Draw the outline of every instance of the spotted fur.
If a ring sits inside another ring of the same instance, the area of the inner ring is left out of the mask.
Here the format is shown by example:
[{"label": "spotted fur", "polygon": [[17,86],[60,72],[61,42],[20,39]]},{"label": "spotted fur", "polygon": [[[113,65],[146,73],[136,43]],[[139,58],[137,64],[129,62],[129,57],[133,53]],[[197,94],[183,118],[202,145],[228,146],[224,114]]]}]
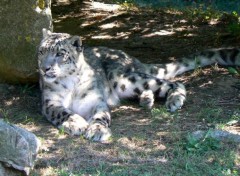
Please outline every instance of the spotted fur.
[{"label": "spotted fur", "polygon": [[39,47],[38,58],[40,77],[40,83],[42,94],[42,113],[52,124],[72,135],[83,135],[88,139],[96,141],[106,141],[111,135],[110,124],[111,122],[110,107],[119,104],[120,99],[133,98],[139,99],[139,104],[150,109],[154,104],[155,99],[160,98],[166,98],[166,106],[168,110],[172,112],[182,107],[186,97],[186,92],[183,84],[169,81],[168,79],[200,66],[204,66],[212,64],[216,62],[223,65],[240,65],[239,53],[239,49],[225,49],[209,50],[187,58],[183,58],[180,62],[165,64],[144,64],[120,50],[116,50],[104,47],[94,47],[83,49],[81,40],[79,36],[73,36],[63,33],[52,33],[44,29],[43,32],[43,39]]}]

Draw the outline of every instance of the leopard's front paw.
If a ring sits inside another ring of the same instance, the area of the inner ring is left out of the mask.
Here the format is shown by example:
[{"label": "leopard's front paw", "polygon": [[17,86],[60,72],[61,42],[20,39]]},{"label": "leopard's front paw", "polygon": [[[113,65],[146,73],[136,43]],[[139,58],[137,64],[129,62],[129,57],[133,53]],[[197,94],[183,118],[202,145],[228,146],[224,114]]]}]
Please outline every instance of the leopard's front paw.
[{"label": "leopard's front paw", "polygon": [[59,125],[58,128],[61,129],[68,134],[73,135],[80,135],[84,133],[85,133],[85,132],[89,125],[87,121],[82,117],[76,114],[74,114],[69,117],[67,121],[63,122],[62,125]]},{"label": "leopard's front paw", "polygon": [[111,132],[110,128],[107,127],[101,124],[97,123],[92,123],[92,125],[91,123],[86,131],[85,136],[85,137],[90,140],[98,142],[103,142],[107,141],[110,137],[111,136]]},{"label": "leopard's front paw", "polygon": [[145,107],[149,109],[151,109],[154,104],[154,95],[152,91],[153,90],[145,90],[147,91],[143,91],[139,98],[140,98],[140,106]]},{"label": "leopard's front paw", "polygon": [[184,85],[180,83],[177,83],[177,87],[169,92],[169,94],[167,98],[166,105],[167,109],[171,112],[173,112],[182,107],[186,99],[186,91]]},{"label": "leopard's front paw", "polygon": [[167,100],[166,105],[167,109],[171,112],[173,112],[179,109],[183,106],[185,99],[185,97],[181,95],[179,95],[172,97],[173,98]]}]

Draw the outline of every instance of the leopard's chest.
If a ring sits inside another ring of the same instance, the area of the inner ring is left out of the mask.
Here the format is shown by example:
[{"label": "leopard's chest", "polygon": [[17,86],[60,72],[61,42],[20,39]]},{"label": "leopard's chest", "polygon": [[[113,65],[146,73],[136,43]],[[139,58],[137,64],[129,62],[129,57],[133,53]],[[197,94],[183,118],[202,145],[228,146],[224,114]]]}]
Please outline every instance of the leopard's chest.
[{"label": "leopard's chest", "polygon": [[74,84],[70,83],[66,84],[66,89],[63,90],[61,94],[63,98],[62,99],[63,106],[80,115],[87,119],[90,118],[93,112],[92,111],[94,108],[100,104],[105,101],[105,99],[103,95],[103,92],[96,83],[93,78],[87,80],[85,76],[85,79],[83,79]]}]

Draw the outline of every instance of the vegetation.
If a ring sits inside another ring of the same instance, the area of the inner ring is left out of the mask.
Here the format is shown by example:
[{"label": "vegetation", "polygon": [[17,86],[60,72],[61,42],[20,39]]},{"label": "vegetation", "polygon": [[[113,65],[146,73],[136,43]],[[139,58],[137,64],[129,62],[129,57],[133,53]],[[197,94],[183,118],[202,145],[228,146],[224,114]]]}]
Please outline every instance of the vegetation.
[{"label": "vegetation", "polygon": [[[229,141],[222,141],[209,137],[209,132],[201,139],[194,138],[191,133],[198,130],[209,131],[219,129],[239,134],[240,106],[239,92],[240,88],[239,81],[239,69],[234,67],[225,68],[215,65],[208,68],[196,68],[193,72],[185,74],[176,80],[183,82],[188,90],[186,105],[176,113],[167,112],[163,102],[157,102],[152,110],[143,109],[135,102],[123,102],[121,106],[112,110],[113,121],[112,126],[113,136],[110,142],[104,144],[91,142],[76,136],[72,137],[64,134],[64,130],[58,130],[51,125],[42,117],[40,107],[40,91],[37,85],[10,85],[0,84],[0,118],[25,128],[33,132],[41,139],[42,148],[38,156],[38,160],[32,172],[33,176],[77,176],[84,175],[103,176],[112,175],[118,176],[133,175],[153,176],[157,175],[172,176],[216,176],[235,176],[240,175],[240,161],[239,144]],[[147,63],[159,63],[173,61],[183,56],[209,48],[227,46],[239,46],[240,29],[239,24],[239,14],[237,9],[226,12],[219,11],[212,7],[198,3],[193,6],[174,8],[168,4],[164,9],[149,7],[144,8],[137,6],[135,0],[111,0],[121,4],[128,9],[115,12],[92,9],[78,0],[69,5],[53,5],[54,28],[56,32],[66,32],[83,36],[83,44],[94,45],[102,45],[123,50]],[[233,1],[217,1],[223,3],[227,2],[231,5]],[[153,1],[147,1],[161,3],[170,1]],[[171,1],[178,4],[183,1]]]}]

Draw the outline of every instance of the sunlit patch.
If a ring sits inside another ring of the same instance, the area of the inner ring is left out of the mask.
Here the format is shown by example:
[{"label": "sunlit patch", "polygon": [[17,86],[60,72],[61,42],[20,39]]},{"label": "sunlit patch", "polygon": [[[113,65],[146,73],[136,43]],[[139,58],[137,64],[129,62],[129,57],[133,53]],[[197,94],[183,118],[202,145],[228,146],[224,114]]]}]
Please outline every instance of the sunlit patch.
[{"label": "sunlit patch", "polygon": [[5,100],[4,103],[7,107],[8,106],[13,105],[16,101],[20,100],[20,97],[14,97],[10,100]]},{"label": "sunlit patch", "polygon": [[130,34],[132,33],[130,32],[119,32],[121,33],[117,33],[117,34],[113,36],[106,34],[104,35],[103,33],[101,36],[101,34],[97,36],[93,36],[90,38],[95,39],[128,39]]},{"label": "sunlit patch", "polygon": [[90,38],[95,39],[110,39],[114,38],[110,35],[99,35],[97,36],[93,36]]},{"label": "sunlit patch", "polygon": [[187,20],[183,19],[183,20],[178,21],[181,23],[187,23]]},{"label": "sunlit patch", "polygon": [[176,15],[182,15],[184,13],[178,10],[170,9],[165,11],[169,14]]},{"label": "sunlit patch", "polygon": [[161,36],[166,36],[175,34],[175,32],[171,31],[163,30],[162,30],[148,34],[142,36],[144,37],[148,37]]},{"label": "sunlit patch", "polygon": [[110,29],[116,27],[120,27],[120,24],[116,22],[111,22],[113,23],[108,23],[100,26],[101,29]]},{"label": "sunlit patch", "polygon": [[211,19],[209,23],[211,25],[215,25],[219,23],[218,19]]},{"label": "sunlit patch", "polygon": [[198,87],[206,87],[213,84],[213,82],[211,81],[207,81],[209,82],[204,83]]},{"label": "sunlit patch", "polygon": [[120,9],[121,7],[120,5],[114,4],[107,4],[99,2],[96,2],[92,1],[91,6],[92,9],[97,9],[107,11],[115,11]]},{"label": "sunlit patch", "polygon": [[144,126],[152,124],[151,123],[151,119],[137,119],[136,122],[139,123],[137,124],[141,126],[142,124]]}]

